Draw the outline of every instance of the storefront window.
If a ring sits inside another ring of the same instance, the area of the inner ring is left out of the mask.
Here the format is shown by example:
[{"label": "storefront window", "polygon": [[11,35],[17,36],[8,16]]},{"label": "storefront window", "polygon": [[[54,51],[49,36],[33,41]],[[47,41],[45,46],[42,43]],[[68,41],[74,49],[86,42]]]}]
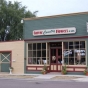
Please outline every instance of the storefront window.
[{"label": "storefront window", "polygon": [[63,42],[63,54],[64,60],[64,64],[71,65],[86,65],[86,52],[85,45],[85,41],[73,41],[75,42],[71,41],[69,42]]},{"label": "storefront window", "polygon": [[37,64],[38,65],[49,64],[49,55],[46,55],[46,52],[49,51],[47,47],[46,48],[46,43],[31,43],[33,44],[28,44],[28,64]]},{"label": "storefront window", "polygon": [[[34,43],[33,46],[33,50],[36,50],[36,43]],[[29,43],[29,45],[30,45],[30,44]]]}]

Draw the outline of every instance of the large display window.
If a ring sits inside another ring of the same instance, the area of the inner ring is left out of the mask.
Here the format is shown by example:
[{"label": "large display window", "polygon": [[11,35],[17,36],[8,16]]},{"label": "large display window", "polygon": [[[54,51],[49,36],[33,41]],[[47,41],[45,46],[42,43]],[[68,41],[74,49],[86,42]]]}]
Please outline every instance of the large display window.
[{"label": "large display window", "polygon": [[85,41],[71,41],[67,42],[63,42],[63,54],[64,64],[69,65],[86,65],[86,52]]},{"label": "large display window", "polygon": [[49,64],[49,52],[48,54],[49,50],[48,45],[47,43],[31,43],[29,44],[28,45],[28,64],[33,64],[38,65]]}]

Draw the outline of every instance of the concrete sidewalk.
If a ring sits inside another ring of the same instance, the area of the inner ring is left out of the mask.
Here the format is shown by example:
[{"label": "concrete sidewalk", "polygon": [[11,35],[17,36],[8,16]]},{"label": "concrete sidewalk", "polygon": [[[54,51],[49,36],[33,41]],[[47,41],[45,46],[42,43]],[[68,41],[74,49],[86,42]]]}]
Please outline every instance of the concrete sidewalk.
[{"label": "concrete sidewalk", "polygon": [[61,79],[66,80],[73,80],[77,82],[88,82],[88,76],[82,75],[64,75],[58,74],[60,75],[56,74],[44,74],[46,75],[40,74],[42,75],[39,75],[33,78],[36,79],[46,79],[59,80]]},{"label": "concrete sidewalk", "polygon": [[88,77],[86,75],[86,77],[74,79],[73,80],[77,82],[88,82]]},{"label": "concrete sidewalk", "polygon": [[46,75],[40,74],[0,74],[0,77],[3,78],[17,78],[30,79],[37,79],[35,80],[39,79],[43,79],[50,80],[50,79],[55,80],[61,80],[59,79],[66,80],[73,80],[77,82],[88,82],[88,76],[82,75],[68,75],[54,74],[44,74]]},{"label": "concrete sidewalk", "polygon": [[33,78],[38,79],[53,79],[51,80],[55,79],[59,80],[60,79],[64,79],[62,80],[66,79],[64,80],[68,79],[66,80],[71,80],[83,82],[88,82],[88,76],[82,75],[49,75],[45,74],[47,75],[40,75],[36,77]]}]

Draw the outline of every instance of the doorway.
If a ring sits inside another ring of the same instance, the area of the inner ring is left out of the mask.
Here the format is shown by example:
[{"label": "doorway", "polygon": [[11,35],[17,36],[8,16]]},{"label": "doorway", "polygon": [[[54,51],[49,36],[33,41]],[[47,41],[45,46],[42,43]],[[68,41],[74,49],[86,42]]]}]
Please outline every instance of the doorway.
[{"label": "doorway", "polygon": [[11,63],[11,52],[1,52],[0,55],[0,72],[9,72],[9,68]]},{"label": "doorway", "polygon": [[51,58],[50,56],[50,66],[51,72],[58,72],[59,71],[60,72],[61,71],[62,61],[62,46],[61,48],[53,47],[55,48],[51,48],[50,51],[51,51],[50,54]]}]

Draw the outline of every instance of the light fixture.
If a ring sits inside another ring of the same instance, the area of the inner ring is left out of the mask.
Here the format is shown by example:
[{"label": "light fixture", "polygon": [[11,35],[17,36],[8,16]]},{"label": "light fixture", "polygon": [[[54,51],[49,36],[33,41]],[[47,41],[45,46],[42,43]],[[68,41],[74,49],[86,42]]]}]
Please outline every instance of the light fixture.
[{"label": "light fixture", "polygon": [[7,28],[5,30],[4,42],[6,39],[8,33],[9,35],[10,30],[10,26],[7,26]]}]

